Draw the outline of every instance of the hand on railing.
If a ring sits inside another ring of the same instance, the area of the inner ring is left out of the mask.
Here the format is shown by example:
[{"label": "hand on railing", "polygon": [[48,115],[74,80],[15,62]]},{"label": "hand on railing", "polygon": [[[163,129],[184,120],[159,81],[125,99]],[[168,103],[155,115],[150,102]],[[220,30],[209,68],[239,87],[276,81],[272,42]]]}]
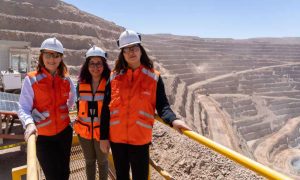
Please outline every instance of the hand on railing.
[{"label": "hand on railing", "polygon": [[192,131],[192,130],[184,121],[180,120],[174,120],[172,123],[174,129],[180,133],[180,134],[184,133],[181,131],[185,130],[189,130]]},{"label": "hand on railing", "polygon": [[26,127],[26,129],[24,133],[24,138],[27,143],[29,137],[30,137],[31,134],[35,134],[37,138],[38,135],[37,130],[37,129],[35,125],[36,124],[30,123],[32,124],[28,124]]}]

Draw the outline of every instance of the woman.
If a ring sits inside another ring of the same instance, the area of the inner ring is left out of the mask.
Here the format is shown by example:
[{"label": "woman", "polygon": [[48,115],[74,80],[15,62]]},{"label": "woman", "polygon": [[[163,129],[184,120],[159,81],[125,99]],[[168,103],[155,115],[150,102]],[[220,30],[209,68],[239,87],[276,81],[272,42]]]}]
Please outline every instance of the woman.
[{"label": "woman", "polygon": [[162,79],[157,71],[153,69],[153,63],[149,58],[145,50],[141,44],[141,36],[135,32],[130,30],[126,30],[119,36],[118,45],[121,50],[113,72],[110,77],[110,84],[108,84],[104,102],[104,107],[102,115],[100,146],[103,152],[107,152],[110,145],[112,151],[114,163],[116,169],[117,179],[129,179],[129,170],[131,167],[133,180],[144,180],[148,179],[149,149],[149,145],[152,139],[152,129],[154,121],[155,108],[159,116],[167,123],[179,131],[182,129],[189,129],[189,127],[182,121],[176,119],[176,116],[171,109],[166,96]]},{"label": "woman", "polygon": [[100,118],[103,101],[106,82],[110,74],[110,70],[106,61],[107,56],[105,52],[100,48],[94,46],[87,51],[86,56],[86,60],[81,69],[77,89],[77,95],[78,99],[77,104],[78,114],[78,118],[74,125],[74,130],[78,135],[81,146],[82,147],[86,164],[86,174],[88,180],[95,180],[96,164],[95,165],[97,159],[99,171],[99,180],[107,180],[108,172],[108,168],[107,153],[103,153],[100,149],[99,143],[100,133]]},{"label": "woman", "polygon": [[70,171],[69,167],[71,146],[72,142],[72,128],[70,127],[69,108],[73,106],[76,98],[75,88],[71,80],[68,76],[68,70],[62,59],[64,51],[62,43],[55,38],[48,38],[41,45],[37,70],[30,73],[25,77],[19,101],[19,108],[18,115],[25,128],[25,140],[27,141],[30,135],[34,133],[38,135],[36,145],[37,157],[47,180],[68,180]]}]

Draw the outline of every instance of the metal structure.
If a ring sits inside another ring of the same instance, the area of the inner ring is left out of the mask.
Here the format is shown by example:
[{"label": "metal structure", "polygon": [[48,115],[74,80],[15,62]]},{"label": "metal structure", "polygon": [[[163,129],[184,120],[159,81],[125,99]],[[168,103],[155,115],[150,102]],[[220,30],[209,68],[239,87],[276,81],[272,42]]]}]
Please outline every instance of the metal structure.
[{"label": "metal structure", "polygon": [[24,78],[27,72],[31,71],[35,68],[36,64],[36,62],[31,58],[30,51],[30,44],[29,42],[19,41],[14,41],[0,40],[0,91],[11,92],[19,93],[21,88],[21,82],[22,78]]},{"label": "metal structure", "polygon": [[0,122],[2,128],[2,124],[3,123],[5,123],[4,133],[2,130],[2,129],[1,127],[0,134],[0,144],[3,144],[3,139],[23,139],[23,135],[11,135],[10,132],[14,124],[18,118],[17,113],[18,109],[18,105],[19,95],[15,94],[6,93],[4,92],[0,92]]}]

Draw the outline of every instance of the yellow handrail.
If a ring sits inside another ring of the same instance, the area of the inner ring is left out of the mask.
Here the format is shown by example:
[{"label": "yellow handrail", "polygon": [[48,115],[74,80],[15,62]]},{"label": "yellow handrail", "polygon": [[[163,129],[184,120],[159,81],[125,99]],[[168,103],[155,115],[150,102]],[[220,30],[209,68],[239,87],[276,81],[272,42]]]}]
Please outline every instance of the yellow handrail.
[{"label": "yellow handrail", "polygon": [[[273,180],[293,180],[287,176],[276,171],[253,160],[228,148],[211,140],[192,131],[186,130],[182,130],[183,134],[192,139],[200,143],[217,152],[244,166],[249,169],[250,169],[267,178]],[[160,117],[156,116],[155,119],[161,122],[164,123],[163,121]]]},{"label": "yellow handrail", "polygon": [[37,166],[36,149],[36,136],[35,134],[31,134],[29,138],[27,144],[27,179],[34,180],[38,180],[38,170]]},{"label": "yellow handrail", "polygon": [[[183,134],[199,143],[200,143],[213,150],[240,164],[269,179],[274,180],[292,180],[291,178],[274,170],[255,161],[226,147],[211,140],[192,131],[184,130],[183,129]],[[27,151],[27,179],[31,179],[36,180],[38,179],[38,175],[37,164],[35,143],[37,142],[35,140],[36,136],[32,134],[28,140]],[[164,123],[162,119],[157,116],[156,115],[155,119],[161,122]],[[76,144],[78,140],[73,138],[73,144]],[[168,179],[168,175],[164,178]]]},{"label": "yellow handrail", "polygon": [[[161,167],[154,161],[150,158],[149,161],[150,165],[166,180],[174,180],[174,178],[166,171]],[[150,174],[149,172],[149,178],[147,179],[150,179]]]}]

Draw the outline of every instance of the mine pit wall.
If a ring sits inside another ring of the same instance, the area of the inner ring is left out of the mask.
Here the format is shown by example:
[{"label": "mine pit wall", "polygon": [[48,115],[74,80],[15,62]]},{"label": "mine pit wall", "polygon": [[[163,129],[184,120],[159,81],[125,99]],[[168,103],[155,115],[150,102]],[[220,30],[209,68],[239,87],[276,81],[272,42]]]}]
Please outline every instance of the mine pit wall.
[{"label": "mine pit wall", "polygon": [[[270,161],[272,162],[275,156],[280,152],[285,149],[290,148],[299,148],[300,144],[300,120],[295,127],[293,127],[291,131],[284,135],[279,138],[273,146],[274,147],[270,150],[269,155]],[[299,156],[300,158],[300,155]]]},{"label": "mine pit wall", "polygon": [[[209,94],[213,99],[215,94],[221,94],[239,98],[241,97],[247,100],[241,102],[237,101],[232,104],[240,103],[240,106],[226,107],[220,107],[223,113],[228,112],[231,122],[229,122],[233,129],[234,135],[239,139],[241,148],[251,157],[254,151],[264,140],[272,135],[282,128],[288,119],[299,116],[299,110],[297,104],[288,104],[291,100],[300,97],[299,92],[299,76],[297,72],[299,68],[299,56],[298,45],[288,45],[259,43],[239,44],[233,44],[231,48],[230,43],[224,43],[219,47],[219,43],[211,44],[213,47],[207,48],[210,44],[202,42],[180,42],[173,38],[169,38],[169,42],[166,37],[157,37],[156,41],[152,42],[148,39],[150,45],[149,49],[153,50],[156,56],[161,61],[162,65],[173,73],[170,74],[178,74],[178,77],[188,85],[185,107],[186,109],[186,116],[190,120],[197,126],[196,130],[206,135],[211,136],[210,129],[205,132],[205,125],[210,128],[208,122],[212,115],[206,111],[204,102],[195,99],[195,91],[202,91],[198,94]],[[272,109],[265,102],[269,99],[284,99],[287,98],[288,102],[283,104],[284,109],[277,107],[279,111]],[[196,88],[197,82],[216,77],[225,75],[232,72],[232,76],[216,81],[209,82],[201,85],[201,90]],[[207,68],[205,72],[194,72],[193,68],[189,68],[191,63],[198,66],[207,62]],[[222,67],[217,66],[214,61],[209,60],[222,59]],[[279,144],[278,148],[291,147],[290,145]],[[206,78],[203,80],[199,79],[195,80],[196,75]],[[290,67],[285,67],[284,63],[291,63]],[[297,144],[298,139],[294,138],[293,144]],[[187,47],[194,47],[193,52],[190,51]],[[212,52],[204,51],[204,48]],[[268,66],[280,66],[278,67],[266,67]],[[200,119],[203,122],[196,122]],[[193,54],[195,50],[198,54]],[[221,54],[217,58],[216,54]],[[278,157],[280,152],[276,152]],[[261,162],[267,162],[267,160]]]},{"label": "mine pit wall", "polygon": [[[87,50],[90,46],[94,44],[102,48],[107,51],[108,55],[108,64],[114,64],[114,60],[117,58],[119,51],[115,50],[111,51],[110,49],[115,49],[116,43],[111,40],[107,41],[95,38],[97,37],[67,35],[61,34],[38,33],[34,32],[13,31],[7,30],[0,30],[0,39],[4,39],[16,41],[25,41],[30,40],[32,48],[31,49],[31,58],[38,60],[39,50],[40,45],[42,41],[49,37],[54,36],[62,42],[65,48],[64,57],[64,61],[67,65],[74,66],[81,66],[85,59],[85,54]],[[78,72],[72,70],[71,75],[78,76]],[[113,68],[114,65],[110,67]]]},{"label": "mine pit wall", "polygon": [[55,20],[47,19],[41,18],[43,19],[32,17],[27,17],[8,15],[0,13],[1,27],[6,27],[0,29],[14,30],[30,32],[35,32],[39,33],[42,32],[53,33],[73,35],[79,35],[84,36],[97,37],[102,36],[106,38],[112,38],[110,39],[116,38],[117,33],[110,30],[101,28],[101,27],[86,23],[82,22],[75,22],[64,20]]},{"label": "mine pit wall", "polygon": [[181,80],[178,76],[171,73],[161,65],[161,63],[157,61],[155,56],[152,56],[152,54],[151,50],[147,49],[147,45],[144,44],[145,49],[146,49],[151,60],[153,60],[154,64],[154,68],[159,71],[163,80],[166,93],[168,99],[172,109],[179,117],[181,117],[185,118],[186,116],[186,112],[185,107],[187,96],[187,88],[186,83]]},{"label": "mine pit wall", "polygon": [[[184,82],[183,82],[176,76],[175,75],[161,74],[165,87],[166,94],[172,109],[179,117],[186,118],[185,105],[186,104],[187,88]],[[186,120],[189,125],[190,123],[188,119],[187,118]]]},{"label": "mine pit wall", "polygon": [[176,97],[179,98],[177,102],[175,102],[175,106],[178,110],[179,114],[184,117],[188,116],[186,114],[185,104],[186,106],[187,95],[188,93],[186,84],[183,82],[179,84],[178,87],[177,93]]},{"label": "mine pit wall", "polygon": [[[162,76],[165,86],[166,93],[169,100],[169,102],[174,112],[178,115],[184,119],[186,119],[187,124],[196,129],[200,127],[195,126],[194,121],[194,113],[195,99],[196,99],[194,95],[192,95],[192,101],[189,105],[190,112],[186,112],[187,100],[187,96],[188,92],[186,84],[179,79],[176,75],[166,75],[162,74]],[[197,109],[196,113],[199,117],[201,116],[201,112]],[[197,132],[201,134],[202,134],[202,130],[201,130]],[[202,121],[198,120],[196,120],[200,122]],[[188,114],[189,116],[186,115]],[[191,117],[193,118],[188,118]]]},{"label": "mine pit wall", "polygon": [[[173,110],[178,114],[184,118],[187,118],[186,114],[181,112],[189,113],[193,117],[186,119],[187,123],[198,133],[211,138],[212,134],[210,133],[218,133],[216,132],[212,132],[212,129],[209,124],[209,118],[212,118],[205,108],[205,104],[197,97],[199,91],[195,91],[190,95],[192,96],[190,104],[189,104],[190,107],[188,112],[184,105],[188,105],[186,104],[187,94],[187,86],[181,87],[182,83],[179,79],[172,75],[162,75],[163,80],[165,84],[166,93]],[[229,133],[227,128],[222,128],[225,134],[229,134],[230,139],[235,139],[227,143],[232,143],[234,140],[237,145],[232,146],[228,147],[243,154],[249,157],[253,158],[252,152],[247,145],[246,142],[240,133],[236,129],[232,127],[232,123],[227,125],[231,127],[232,132]],[[179,96],[178,93],[183,91],[183,96]],[[179,102],[182,105],[178,106]],[[218,140],[212,139],[216,142]],[[244,103],[249,103],[248,101]],[[215,107],[218,108],[220,107]],[[224,115],[219,115],[222,116]]]},{"label": "mine pit wall", "polygon": [[162,74],[162,76],[161,76],[165,85],[165,89],[170,105],[174,105],[175,104],[176,94],[177,88],[179,83],[179,79],[177,78],[173,75],[166,75]]},{"label": "mine pit wall", "polygon": [[299,117],[288,120],[288,121],[285,126],[284,126],[277,132],[269,136],[262,139],[260,139],[260,142],[254,152],[254,154],[257,160],[265,164],[271,165],[274,160],[275,159],[277,154],[284,150],[292,148],[296,148],[295,149],[299,148],[299,138],[300,134],[299,130],[300,126],[300,117]]},{"label": "mine pit wall", "polygon": [[208,117],[207,113],[199,101],[197,97],[196,99],[195,93],[192,93],[192,97],[191,99],[192,101],[189,106],[190,111],[188,112],[186,111],[187,91],[187,87],[185,83],[184,83],[175,76],[173,75],[166,75],[162,74],[162,76],[165,86],[166,93],[170,104],[175,113],[184,118],[188,117],[187,116],[187,112],[188,113],[194,118],[187,118],[186,120],[189,125],[200,134],[204,135],[208,137],[210,136],[209,132],[207,119]]},{"label": "mine pit wall", "polygon": [[[190,106],[189,111],[185,113],[189,113],[192,117],[187,119],[188,124],[195,130],[200,134],[204,135],[207,137],[211,137],[212,133],[218,133],[216,132],[212,132],[212,128],[210,126],[208,122],[209,118],[212,118],[205,108],[205,102],[203,102],[197,97],[198,95],[198,91],[193,92],[195,93],[191,93],[191,103],[186,106]],[[177,96],[179,90],[174,89],[178,88],[181,83],[181,82],[172,76],[168,75],[164,75],[163,79],[165,83],[166,91],[167,95],[170,100],[170,104],[174,107],[174,106],[178,101],[180,96]],[[235,139],[239,139],[238,140],[234,140],[238,145],[233,146],[229,147],[237,151],[242,153],[249,157],[253,157],[252,154],[247,145],[246,142],[236,130],[232,126],[232,123],[227,125],[232,127],[231,128],[234,131],[230,133],[225,131],[229,130],[225,127],[221,129],[223,129],[225,134],[230,134],[230,139]],[[184,96],[185,101],[186,101],[187,95],[187,91],[185,91]],[[179,114],[184,117],[183,115],[180,111]],[[232,143],[232,141],[230,142],[227,143]],[[250,102],[246,102],[244,103],[248,103]],[[176,109],[180,110],[180,108]],[[222,116],[224,115],[219,115]]]},{"label": "mine pit wall", "polygon": [[200,106],[200,102],[198,98],[194,101],[193,105],[194,107],[194,111],[193,118],[194,116],[193,120],[194,118],[193,125],[194,129],[197,129],[197,132],[200,134],[207,136],[210,136],[206,133],[208,133],[207,124],[203,124],[201,123],[205,121],[202,121],[202,119],[206,119],[207,116],[206,111],[203,112],[204,109]]},{"label": "mine pit wall", "polygon": [[64,2],[60,2],[56,0],[39,1],[33,0],[28,0],[25,2],[19,2],[16,0],[12,0],[10,1],[0,1],[0,12],[5,14],[18,16],[23,17],[32,17],[44,19],[55,20],[60,20],[62,19],[68,21],[81,22],[85,22],[91,24],[98,25],[102,25],[108,29],[112,31],[120,31],[122,28],[114,23],[106,21],[103,19],[82,11],[71,5]]},{"label": "mine pit wall", "polygon": [[0,38],[3,39],[15,41],[26,41],[30,40],[32,48],[33,47],[40,47],[41,43],[42,42],[47,38],[51,37],[55,37],[61,41],[66,49],[70,49],[79,50],[86,49],[90,47],[90,43],[92,45],[96,44],[96,45],[106,49],[114,49],[112,48],[113,46],[116,50],[116,46],[115,42],[109,41],[105,42],[105,40],[99,39],[95,37],[85,36],[69,35],[53,33],[45,33],[27,32],[19,31],[5,30],[1,29],[0,32]]}]

